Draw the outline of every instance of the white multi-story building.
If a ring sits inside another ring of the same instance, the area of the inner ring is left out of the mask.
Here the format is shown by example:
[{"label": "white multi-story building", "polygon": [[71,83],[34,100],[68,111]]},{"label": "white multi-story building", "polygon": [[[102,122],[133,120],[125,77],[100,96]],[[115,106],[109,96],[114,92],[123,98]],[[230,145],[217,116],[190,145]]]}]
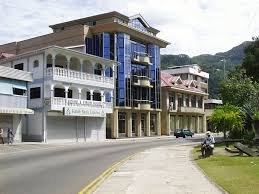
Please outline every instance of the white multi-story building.
[{"label": "white multi-story building", "polygon": [[34,114],[28,116],[26,129],[23,133],[24,139],[36,141],[49,141],[53,140],[72,141],[101,140],[106,138],[106,114],[112,113],[113,107],[114,73],[115,62],[104,58],[56,46],[52,46],[17,55],[0,61],[0,65],[6,66],[25,71],[32,72],[33,76],[33,82],[28,83],[28,107],[34,110]]}]

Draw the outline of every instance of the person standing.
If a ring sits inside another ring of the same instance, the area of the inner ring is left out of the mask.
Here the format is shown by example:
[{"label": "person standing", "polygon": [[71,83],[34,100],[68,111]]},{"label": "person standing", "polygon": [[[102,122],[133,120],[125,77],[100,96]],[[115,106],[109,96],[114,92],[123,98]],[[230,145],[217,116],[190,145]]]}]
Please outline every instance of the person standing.
[{"label": "person standing", "polygon": [[3,128],[0,128],[0,144],[4,144],[4,140],[3,137],[4,133]]},{"label": "person standing", "polygon": [[12,143],[13,133],[12,129],[10,128],[8,128],[7,134],[8,144]]}]

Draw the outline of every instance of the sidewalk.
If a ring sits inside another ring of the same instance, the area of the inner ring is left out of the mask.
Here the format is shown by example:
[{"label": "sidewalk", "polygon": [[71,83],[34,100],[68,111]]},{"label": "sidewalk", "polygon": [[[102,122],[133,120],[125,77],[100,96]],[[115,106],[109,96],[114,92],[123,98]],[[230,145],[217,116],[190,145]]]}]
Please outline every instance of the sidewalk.
[{"label": "sidewalk", "polygon": [[130,193],[139,194],[163,194],[168,193],[172,194],[176,193],[180,194],[187,193],[202,194],[206,193],[211,194],[223,193],[218,188],[205,177],[203,173],[198,170],[191,159],[191,155],[192,145],[172,145],[174,146],[159,147],[141,152],[125,163],[99,186],[94,193],[97,194],[132,194]]}]

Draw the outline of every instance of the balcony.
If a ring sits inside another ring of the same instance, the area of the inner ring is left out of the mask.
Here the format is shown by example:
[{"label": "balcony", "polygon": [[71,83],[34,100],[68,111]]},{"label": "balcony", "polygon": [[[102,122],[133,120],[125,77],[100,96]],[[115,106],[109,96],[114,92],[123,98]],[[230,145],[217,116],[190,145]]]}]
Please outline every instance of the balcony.
[{"label": "balcony", "polygon": [[[63,111],[64,108],[79,108],[83,110],[98,111],[102,110],[105,113],[112,113],[113,109],[113,105],[112,102],[106,102],[96,101],[86,100],[67,98],[55,97],[51,97],[53,98],[50,98],[50,110],[59,111]],[[78,116],[80,116],[79,114]]]},{"label": "balcony", "polygon": [[133,56],[132,57],[132,62],[141,64],[150,65],[151,65],[150,56],[146,53],[134,52]]},{"label": "balcony", "polygon": [[45,74],[46,78],[51,79],[56,81],[67,82],[78,84],[82,84],[99,87],[100,86],[105,87],[110,89],[114,89],[114,80],[112,77],[108,77],[92,74],[87,73],[78,71],[70,70],[62,68],[54,67],[56,68],[48,68],[46,69]]},{"label": "balcony", "polygon": [[133,75],[133,85],[138,86],[147,87],[151,87],[151,88],[153,87],[150,82],[150,78],[146,76],[141,76]]},{"label": "balcony", "polygon": [[0,107],[11,108],[20,108],[27,109],[27,96],[10,95],[0,94]]},{"label": "balcony", "polygon": [[134,104],[135,104],[134,108],[136,109],[145,110],[150,110],[151,109],[151,105],[149,100],[140,100],[134,99]]},{"label": "balcony", "polygon": [[178,112],[187,113],[194,113],[201,114],[205,114],[204,110],[202,108],[190,107],[184,107],[180,106],[182,107],[178,107]]}]

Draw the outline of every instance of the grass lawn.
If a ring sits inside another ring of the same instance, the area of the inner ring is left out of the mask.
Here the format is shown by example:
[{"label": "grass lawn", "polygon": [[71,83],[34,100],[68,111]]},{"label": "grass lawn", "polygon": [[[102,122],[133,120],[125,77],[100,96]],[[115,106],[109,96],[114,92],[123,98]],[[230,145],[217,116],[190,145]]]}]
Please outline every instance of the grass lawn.
[{"label": "grass lawn", "polygon": [[[215,148],[215,155],[204,159],[200,157],[200,147],[194,148],[193,152],[193,156],[195,161],[204,171],[209,177],[228,192],[231,194],[259,194],[259,157],[233,156],[222,154],[221,153],[225,152],[223,145]],[[217,153],[217,150],[221,151]]]}]

